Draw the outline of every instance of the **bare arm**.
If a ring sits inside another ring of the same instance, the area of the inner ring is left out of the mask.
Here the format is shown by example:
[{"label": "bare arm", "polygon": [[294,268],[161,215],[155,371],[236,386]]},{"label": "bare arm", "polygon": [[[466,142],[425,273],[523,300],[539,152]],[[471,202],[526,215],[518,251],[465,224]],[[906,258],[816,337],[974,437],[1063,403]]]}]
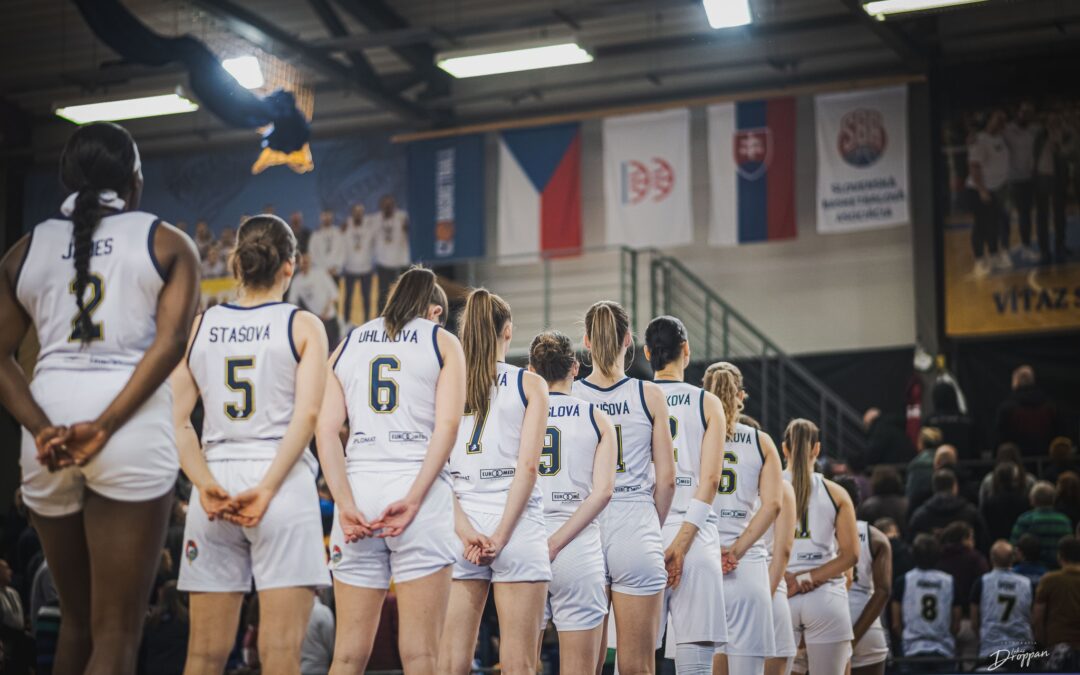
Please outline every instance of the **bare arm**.
[{"label": "bare arm", "polygon": [[[173,420],[181,468],[193,485],[202,492],[217,484],[209,469],[196,432],[190,418],[200,394],[187,362],[183,360],[174,370],[170,378],[173,397]],[[199,316],[194,321],[191,332],[188,349],[198,331],[203,316]]]},{"label": "bare arm", "polygon": [[511,482],[502,516],[491,537],[497,551],[501,551],[512,535],[521,516],[524,512],[537,480],[540,456],[542,451],[548,415],[548,391],[546,382],[534,373],[524,372],[522,383],[526,398],[526,408],[521,430],[515,474]]},{"label": "bare arm", "polygon": [[593,419],[601,433],[594,456],[591,492],[571,516],[549,537],[549,553],[551,560],[590,523],[600,514],[610,501],[613,493],[617,452],[614,427],[608,416],[598,408],[593,407]]},{"label": "bare arm", "polygon": [[775,593],[780,581],[784,579],[786,570],[789,563],[794,538],[795,524],[796,499],[792,486],[786,481],[781,480],[780,488],[781,494],[781,507],[780,512],[774,523],[774,536],[772,556],[769,566],[769,576],[772,593]]},{"label": "bare arm", "polygon": [[758,436],[764,459],[759,478],[759,497],[762,504],[730,549],[737,559],[741,559],[747,550],[754,545],[776,520],[781,510],[783,480],[779,454],[773,441],[767,433],[759,432]]},{"label": "bare arm", "polygon": [[652,452],[655,475],[654,499],[661,527],[666,520],[674,496],[675,486],[675,472],[674,449],[669,422],[669,413],[664,393],[660,386],[653,383],[644,383],[645,402],[653,416]]},{"label": "bare arm", "polygon": [[858,642],[882,613],[891,595],[892,579],[892,560],[891,545],[887,537],[879,530],[871,525],[868,529],[870,538],[870,550],[872,558],[872,577],[874,589],[863,610],[853,626],[854,637],[853,644]]},{"label": "bare arm", "polygon": [[800,588],[800,592],[807,592],[842,574],[858,562],[859,544],[853,503],[845,490],[831,481],[825,479],[824,484],[833,500],[839,506],[835,524],[838,547],[837,557],[809,571],[812,588]]},{"label": "bare arm", "polygon": [[28,251],[31,238],[28,234],[18,241],[8,252],[0,263],[0,324],[5,328],[0,333],[0,402],[38,441],[39,452],[46,438],[38,440],[41,433],[51,427],[51,422],[31,394],[28,380],[17,360],[18,350],[30,326],[30,318],[18,301],[15,293],[16,275]]},{"label": "bare arm", "polygon": [[890,623],[891,629],[894,635],[898,640],[902,638],[902,632],[903,628],[902,619],[902,607],[899,601],[893,600],[891,603],[891,619]]},{"label": "bare arm", "polygon": [[955,637],[959,632],[962,619],[962,608],[958,605],[953,605],[951,608],[951,618],[950,631]]}]

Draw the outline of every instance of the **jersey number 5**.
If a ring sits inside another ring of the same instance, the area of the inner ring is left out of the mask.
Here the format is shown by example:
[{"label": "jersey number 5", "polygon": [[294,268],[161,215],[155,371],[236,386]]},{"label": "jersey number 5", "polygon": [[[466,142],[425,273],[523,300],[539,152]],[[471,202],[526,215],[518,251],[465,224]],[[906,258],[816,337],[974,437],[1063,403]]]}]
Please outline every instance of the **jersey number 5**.
[{"label": "jersey number 5", "polygon": [[[84,307],[83,312],[77,312],[71,322],[72,329],[69,338],[69,342],[82,342],[84,337],[79,320],[83,313],[92,319],[94,313],[102,302],[104,295],[103,279],[99,274],[91,273],[84,291],[89,290],[89,298],[84,298]],[[88,340],[91,341],[102,340],[104,335],[103,323],[92,323]],[[73,295],[77,294],[76,282],[74,278],[69,285],[69,292]]]},{"label": "jersey number 5", "polygon": [[255,364],[255,358],[250,357],[235,357],[226,359],[226,385],[231,391],[240,393],[242,398],[240,403],[225,403],[225,413],[228,418],[234,421],[241,421],[249,419],[253,415],[255,408],[254,389],[251,381],[239,376],[238,370],[253,368]]}]

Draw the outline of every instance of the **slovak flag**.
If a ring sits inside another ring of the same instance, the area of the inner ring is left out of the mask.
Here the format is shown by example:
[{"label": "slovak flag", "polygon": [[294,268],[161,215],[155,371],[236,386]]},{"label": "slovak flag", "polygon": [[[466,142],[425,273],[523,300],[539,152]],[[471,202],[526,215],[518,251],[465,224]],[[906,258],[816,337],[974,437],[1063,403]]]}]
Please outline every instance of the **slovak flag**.
[{"label": "slovak flag", "polygon": [[711,192],[710,245],[721,246],[796,237],[795,200],[795,101],[792,97],[764,101],[750,101],[713,105],[708,108],[708,150]]},{"label": "slovak flag", "polygon": [[570,255],[580,251],[582,237],[581,210],[581,143],[580,124],[573,123],[501,132],[499,137],[498,184],[498,251],[500,256],[537,254]]}]

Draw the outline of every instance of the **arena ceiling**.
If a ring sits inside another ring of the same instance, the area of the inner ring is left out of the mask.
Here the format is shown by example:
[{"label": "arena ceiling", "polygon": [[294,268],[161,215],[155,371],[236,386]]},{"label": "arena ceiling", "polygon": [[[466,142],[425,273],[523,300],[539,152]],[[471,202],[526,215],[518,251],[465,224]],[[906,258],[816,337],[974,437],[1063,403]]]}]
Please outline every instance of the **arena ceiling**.
[{"label": "arena ceiling", "polygon": [[[751,27],[711,31],[699,0],[129,0],[125,4],[156,31],[172,35],[191,33],[219,50],[257,47],[295,64],[315,92],[314,130],[318,135],[360,128],[419,129],[517,117],[786,86],[924,72],[938,64],[1073,49],[1080,34],[1080,3],[1073,0],[990,0],[982,4],[877,23],[859,9],[860,0],[750,0],[756,19]],[[184,84],[186,77],[179,67],[149,68],[123,62],[93,37],[70,0],[5,0],[0,32],[0,101],[30,121],[35,155],[56,148],[70,126],[52,115],[55,105],[98,95],[140,95]],[[479,47],[504,47],[564,37],[573,37],[596,57],[590,64],[456,81],[433,64],[436,53]],[[130,123],[143,142],[162,147],[190,142],[193,137],[223,142],[244,132],[229,131],[204,111],[193,114]]]}]

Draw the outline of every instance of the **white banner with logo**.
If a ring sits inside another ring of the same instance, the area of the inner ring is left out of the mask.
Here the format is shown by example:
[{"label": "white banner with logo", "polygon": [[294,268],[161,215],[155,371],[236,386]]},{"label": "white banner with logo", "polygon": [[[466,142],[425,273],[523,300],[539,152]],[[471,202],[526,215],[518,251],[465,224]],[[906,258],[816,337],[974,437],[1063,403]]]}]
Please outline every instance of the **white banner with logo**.
[{"label": "white banner with logo", "polygon": [[606,214],[606,240],[608,244],[636,247],[662,246],[667,247],[689,244],[693,241],[691,197],[689,112],[686,108],[653,113],[607,118],[603,120],[604,179]]},{"label": "white banner with logo", "polygon": [[815,107],[818,166],[817,185],[817,230],[823,233],[847,232],[880,228],[909,222],[908,185],[907,93],[905,86],[815,96]]}]

